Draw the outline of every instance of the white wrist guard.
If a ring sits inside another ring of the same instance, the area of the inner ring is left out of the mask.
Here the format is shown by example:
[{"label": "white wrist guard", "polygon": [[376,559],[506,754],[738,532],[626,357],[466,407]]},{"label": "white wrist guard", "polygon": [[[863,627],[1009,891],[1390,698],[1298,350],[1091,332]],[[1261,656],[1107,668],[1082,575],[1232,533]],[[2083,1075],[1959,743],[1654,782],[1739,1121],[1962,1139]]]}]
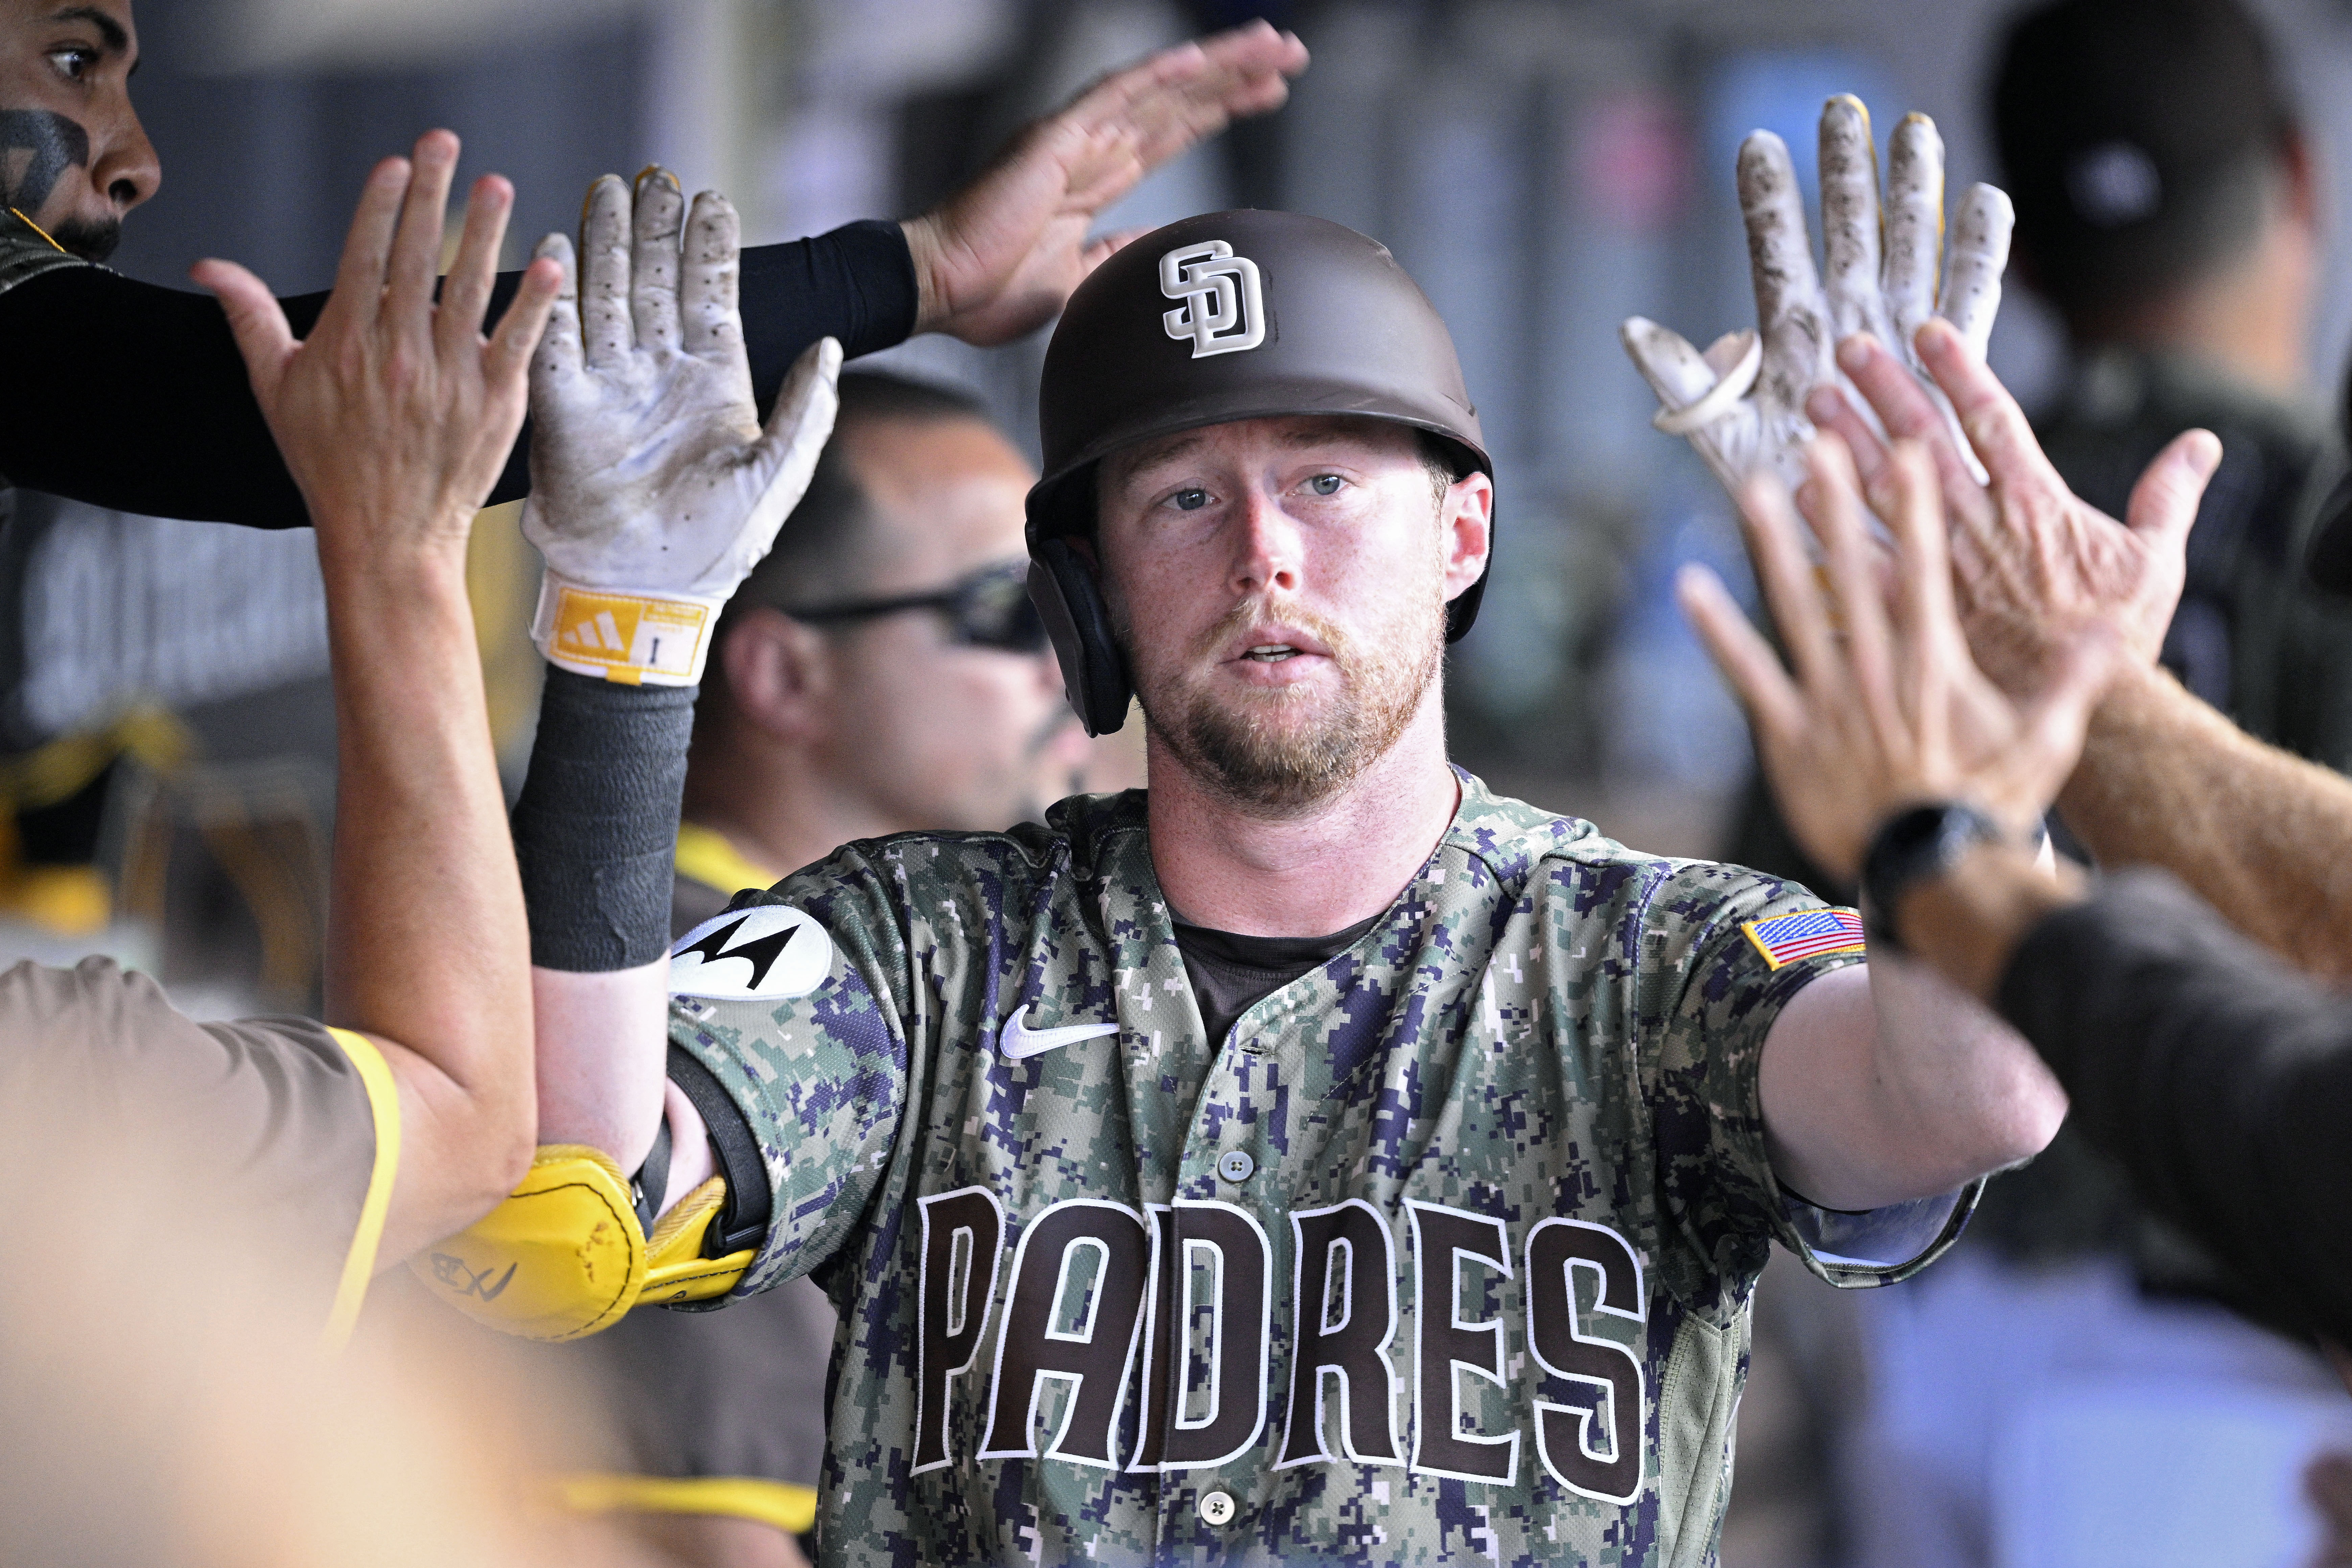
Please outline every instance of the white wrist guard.
[{"label": "white wrist guard", "polygon": [[585,587],[566,581],[551,570],[543,577],[532,626],[532,637],[551,664],[577,673],[627,684],[692,685],[700,679],[725,595],[708,596],[675,590],[656,593]]}]

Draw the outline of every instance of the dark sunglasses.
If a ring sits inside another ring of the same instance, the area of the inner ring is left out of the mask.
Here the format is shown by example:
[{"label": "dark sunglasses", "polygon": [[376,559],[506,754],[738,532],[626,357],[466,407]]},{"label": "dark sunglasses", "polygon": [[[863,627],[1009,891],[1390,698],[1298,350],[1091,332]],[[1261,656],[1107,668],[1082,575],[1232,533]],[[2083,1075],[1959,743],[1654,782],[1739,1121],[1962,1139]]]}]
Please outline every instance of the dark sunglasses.
[{"label": "dark sunglasses", "polygon": [[1027,564],[1016,562],[986,567],[939,590],[883,598],[846,601],[784,611],[797,620],[814,623],[860,620],[919,609],[937,611],[947,617],[954,642],[960,645],[1034,656],[1049,646],[1046,632],[1027,591]]}]

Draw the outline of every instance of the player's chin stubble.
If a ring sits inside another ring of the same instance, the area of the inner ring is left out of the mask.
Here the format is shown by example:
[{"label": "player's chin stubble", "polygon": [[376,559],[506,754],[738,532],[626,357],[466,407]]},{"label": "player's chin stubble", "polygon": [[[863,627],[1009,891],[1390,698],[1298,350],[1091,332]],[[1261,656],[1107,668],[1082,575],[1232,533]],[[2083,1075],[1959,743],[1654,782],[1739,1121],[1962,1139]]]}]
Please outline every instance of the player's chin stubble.
[{"label": "player's chin stubble", "polygon": [[[1261,616],[1259,605],[1239,605],[1196,643],[1176,671],[1138,672],[1139,697],[1147,719],[1192,774],[1236,806],[1267,816],[1291,816],[1310,809],[1347,786],[1397,743],[1437,679],[1444,650],[1443,601],[1379,646],[1370,646],[1320,617],[1286,606],[1279,617],[1313,635],[1329,649],[1339,680],[1337,691],[1297,686],[1244,690],[1213,688],[1207,678],[1222,649]],[[1122,624],[1121,640],[1134,647]]]}]

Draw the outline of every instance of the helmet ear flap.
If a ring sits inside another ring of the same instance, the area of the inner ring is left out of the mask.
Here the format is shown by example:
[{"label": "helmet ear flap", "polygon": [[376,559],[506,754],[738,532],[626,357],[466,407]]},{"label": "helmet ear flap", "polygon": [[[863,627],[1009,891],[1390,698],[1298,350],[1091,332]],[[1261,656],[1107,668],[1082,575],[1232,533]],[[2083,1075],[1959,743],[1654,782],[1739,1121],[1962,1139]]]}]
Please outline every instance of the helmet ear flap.
[{"label": "helmet ear flap", "polygon": [[1065,679],[1066,699],[1090,737],[1115,732],[1122,727],[1132,694],[1123,659],[1111,632],[1108,609],[1092,570],[1065,537],[1040,539],[1034,547],[1027,587],[1055,649]]}]

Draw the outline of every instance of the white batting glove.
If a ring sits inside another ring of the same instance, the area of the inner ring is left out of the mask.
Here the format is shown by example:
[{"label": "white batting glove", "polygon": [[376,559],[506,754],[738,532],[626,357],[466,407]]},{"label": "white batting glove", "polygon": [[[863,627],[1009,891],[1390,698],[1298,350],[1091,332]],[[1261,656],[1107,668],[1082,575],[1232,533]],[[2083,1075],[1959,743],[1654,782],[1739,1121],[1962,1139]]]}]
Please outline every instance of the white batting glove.
[{"label": "white batting glove", "polygon": [[[1868,110],[1857,98],[1843,94],[1826,102],[1820,124],[1820,166],[1828,283],[1817,277],[1793,166],[1784,142],[1769,132],[1754,132],[1742,145],[1738,163],[1738,190],[1746,224],[1759,330],[1726,334],[1702,354],[1676,332],[1639,316],[1627,319],[1620,331],[1628,352],[1660,399],[1659,430],[1686,437],[1726,486],[1736,490],[1749,472],[1768,467],[1793,489],[1806,477],[1802,451],[1815,431],[1804,403],[1815,386],[1844,383],[1834,361],[1835,343],[1858,331],[1874,333],[1908,367],[1948,421],[1958,453],[1970,453],[1948,401],[1917,359],[1914,334],[1935,313],[1949,321],[1981,357],[1998,310],[2014,218],[2006,194],[1983,183],[1969,187],[1957,216],[1939,290],[1938,266],[1943,232],[1943,145],[1931,120],[1908,114],[1893,134],[1884,217]],[[1868,401],[1853,395],[1848,400],[1868,418]]]},{"label": "white batting glove", "polygon": [[551,235],[537,249],[562,264],[565,281],[530,368],[531,485],[521,527],[548,563],[532,633],[549,661],[566,669],[629,683],[688,684],[699,680],[719,608],[768,548],[804,489],[834,422],[841,346],[827,337],[795,363],[764,430],[758,425],[738,304],[739,217],[716,192],[698,195],[688,216],[675,175],[649,168],[632,189],[609,174],[592,185],[583,216],[579,284],[569,241]]}]

